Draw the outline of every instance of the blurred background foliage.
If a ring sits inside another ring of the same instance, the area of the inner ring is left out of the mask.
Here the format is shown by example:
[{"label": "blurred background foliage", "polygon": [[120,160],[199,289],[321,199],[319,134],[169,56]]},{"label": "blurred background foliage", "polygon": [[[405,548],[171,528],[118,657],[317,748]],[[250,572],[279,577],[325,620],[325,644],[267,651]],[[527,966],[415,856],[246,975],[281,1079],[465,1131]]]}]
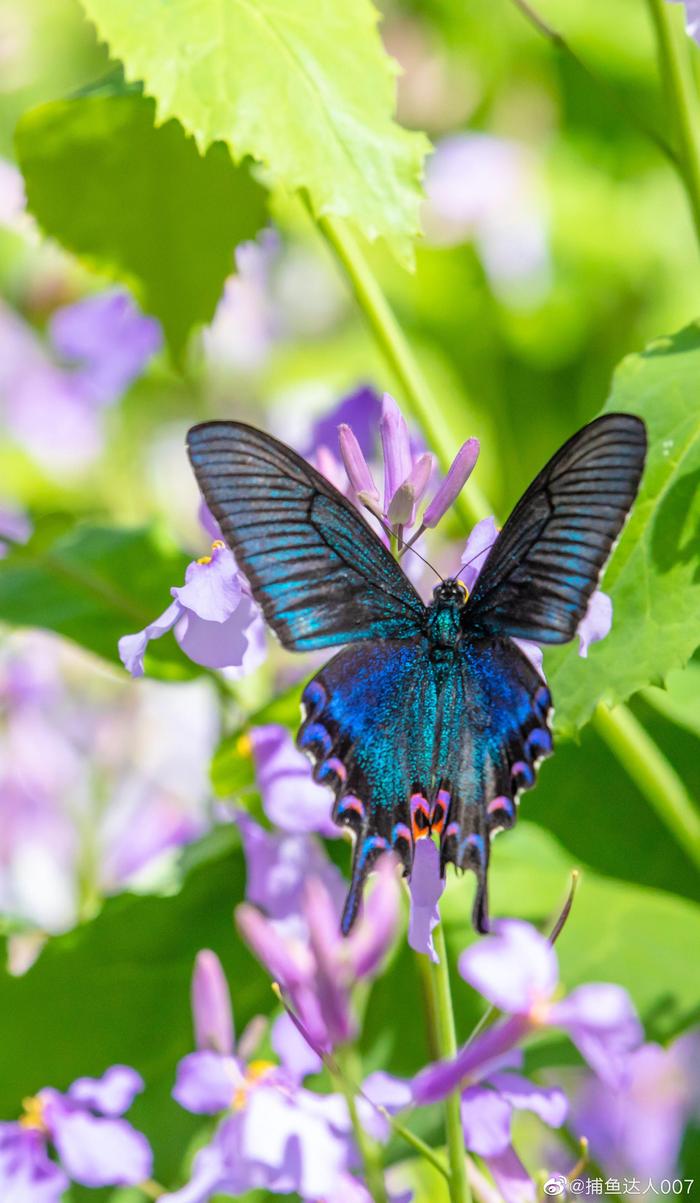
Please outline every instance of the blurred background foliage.
[{"label": "blurred background foliage", "polygon": [[[267,222],[257,170],[237,169],[247,178],[233,208],[213,154],[203,163],[177,126],[170,126],[164,162],[180,164],[177,204],[143,192],[154,152],[147,101],[124,85],[74,0],[0,2],[0,157],[23,160],[32,209],[45,229],[64,243],[41,239],[35,227],[0,217],[0,289],[7,305],[43,338],[55,309],[117,280],[129,283],[188,250],[190,271],[167,278],[158,305],[171,341],[116,405],[105,411],[103,452],[77,470],[54,472],[9,432],[0,447],[0,500],[24,506],[37,526],[32,548],[0,585],[5,642],[13,625],[50,626],[88,649],[81,671],[107,673],[114,691],[133,689],[117,663],[116,639],[164,609],[189,555],[207,551],[182,442],[186,427],[209,416],[248,418],[305,449],[314,420],[363,383],[399,392],[325,244],[297,201],[277,190],[269,201],[278,239],[260,233]],[[478,479],[496,514],[505,514],[547,456],[572,432],[602,409],[618,362],[656,338],[684,327],[700,313],[700,265],[691,221],[677,176],[658,148],[575,63],[536,32],[510,0],[429,1],[382,4],[382,37],[404,69],[398,83],[398,119],[436,142],[467,129],[501,139],[518,151],[521,188],[491,198],[494,225],[420,243],[411,275],[380,245],[365,250],[459,443],[473,434],[482,440]],[[21,1096],[121,1060],[140,1068],[153,1087],[133,1111],[157,1147],[159,1175],[172,1179],[193,1126],[168,1097],[174,1063],[191,1045],[187,989],[192,957],[202,944],[217,949],[229,971],[239,1024],[274,1003],[262,974],[230,928],[231,908],[243,893],[243,861],[234,839],[209,836],[187,863],[171,866],[157,897],[125,894],[83,913],[84,924],[53,939],[27,974],[1,983],[0,1016],[8,1056],[0,1085],[0,1112],[10,1119]],[[629,988],[652,1036],[665,1041],[697,1019],[700,1002],[698,871],[591,726],[559,748],[522,806],[520,827],[494,847],[494,910],[543,922],[560,904],[572,866],[584,866],[584,882],[560,946],[566,985],[593,979],[619,981]],[[641,120],[668,136],[650,20],[639,0],[541,0],[538,9]],[[76,146],[76,158],[46,180],[31,159],[37,128],[51,142],[63,102],[82,95],[100,103],[96,84],[121,98],[140,124],[129,164],[91,165],[91,133]],[[415,966],[404,948],[370,998],[365,1039],[368,1066],[412,1073],[425,1059]],[[671,693],[645,690],[630,705],[696,798],[700,797],[698,663],[674,676]],[[270,664],[226,692],[212,784],[221,797],[253,784],[237,735],[256,711],[293,727],[298,713],[295,688],[269,711],[275,679]],[[459,880],[448,887],[444,914],[455,953],[471,938],[467,920],[471,886]],[[149,672],[166,683],[198,675],[168,635],[149,655]],[[253,271],[239,255],[240,273],[209,326],[239,243],[257,234],[261,255]],[[136,211],[117,250],[110,241],[125,171]],[[478,1017],[466,986],[458,993],[461,1036]],[[90,575],[92,603],[71,574],[76,563]],[[214,232],[197,189],[202,187],[221,219]],[[687,1137],[684,1172],[689,1177],[699,1139]],[[494,239],[510,248],[505,267],[493,250]],[[275,665],[290,680],[290,661],[279,653]],[[524,242],[508,241],[527,218]],[[550,1041],[550,1066],[563,1051]],[[465,535],[454,517],[448,535]]]}]

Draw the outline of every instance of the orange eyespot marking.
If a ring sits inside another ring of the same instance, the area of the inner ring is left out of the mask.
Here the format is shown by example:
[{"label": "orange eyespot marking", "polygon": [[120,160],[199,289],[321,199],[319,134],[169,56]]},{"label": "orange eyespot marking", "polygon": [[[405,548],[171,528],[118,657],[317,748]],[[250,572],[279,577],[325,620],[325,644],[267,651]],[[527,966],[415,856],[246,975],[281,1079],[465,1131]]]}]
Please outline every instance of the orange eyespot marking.
[{"label": "orange eyespot marking", "polygon": [[23,1112],[19,1120],[20,1126],[27,1129],[46,1132],[47,1128],[44,1118],[44,1105],[42,1100],[36,1096],[30,1096],[22,1100]]}]

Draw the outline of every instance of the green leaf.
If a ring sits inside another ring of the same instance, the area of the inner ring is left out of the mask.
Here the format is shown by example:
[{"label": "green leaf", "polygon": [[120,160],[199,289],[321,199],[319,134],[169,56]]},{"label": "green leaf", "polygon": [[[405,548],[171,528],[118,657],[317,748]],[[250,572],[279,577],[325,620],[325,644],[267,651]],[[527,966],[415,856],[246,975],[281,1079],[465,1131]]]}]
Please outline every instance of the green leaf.
[{"label": "green leaf", "polygon": [[644,691],[644,699],[668,720],[700,737],[700,664],[691,661],[684,670],[675,670],[668,674],[664,689],[653,686]]},{"label": "green leaf", "polygon": [[419,230],[420,180],[428,141],[423,135],[401,129],[394,121],[396,65],[385,54],[376,28],[377,12],[368,0],[337,0],[320,5],[314,0],[214,0],[171,0],[165,7],[161,0],[83,0],[83,7],[112,54],[123,62],[127,78],[142,80],[147,93],[156,98],[159,122],[175,116],[203,150],[213,142],[225,140],[237,160],[246,155],[265,165],[276,182],[291,191],[306,189],[316,214],[349,217],[368,238],[385,237],[404,262],[412,259],[412,240]]},{"label": "green leaf", "polygon": [[184,1113],[170,1097],[177,1061],[194,1047],[190,1006],[190,981],[195,953],[207,946],[219,954],[233,990],[239,1032],[255,1013],[270,1011],[276,1003],[267,979],[234,931],[232,909],[242,899],[244,876],[243,856],[230,839],[227,853],[203,865],[189,876],[180,894],[170,898],[139,897],[126,894],[109,901],[94,921],[49,942],[34,966],[19,979],[0,972],[0,1022],[4,1035],[3,1073],[0,1082],[0,1116],[16,1119],[21,1099],[48,1084],[64,1090],[76,1076],[101,1074],[110,1064],[123,1063],[137,1068],[147,1083],[147,1091],[138,1098],[129,1116],[137,1127],[143,1127],[156,1148],[156,1173],[169,1183],[178,1171],[184,1150],[202,1120]]},{"label": "green leaf", "polygon": [[[0,620],[14,625],[47,628],[73,639],[82,646],[110,660],[118,662],[117,642],[120,636],[140,630],[162,612],[170,602],[170,587],[182,583],[188,558],[160,544],[151,530],[81,526],[52,540],[53,523],[39,524],[30,543],[16,549],[4,559],[0,578]],[[170,636],[151,644],[153,656],[180,676],[191,675],[191,666]]]},{"label": "green leaf", "polygon": [[646,685],[662,683],[673,669],[683,667],[700,643],[700,575],[697,568],[700,551],[700,409],[697,384],[700,377],[700,328],[694,324],[675,335],[652,344],[643,353],[626,358],[615,375],[612,392],[605,410],[637,413],[648,424],[649,452],[641,489],[629,521],[603,580],[603,588],[611,595],[614,607],[613,629],[605,640],[591,648],[588,660],[579,658],[575,644],[546,652],[545,667],[556,702],[556,724],[560,732],[571,734],[590,718],[599,700],[615,705]]},{"label": "green leaf", "polygon": [[[25,179],[29,208],[47,233],[103,273],[132,286],[144,310],[160,319],[172,352],[179,357],[193,325],[211,321],[226,278],[233,271],[235,245],[254,236],[266,220],[265,194],[245,164],[235,167],[226,147],[219,142],[202,155],[177,121],[155,126],[155,101],[134,92],[118,95],[96,95],[42,105],[24,115],[16,132],[17,153]],[[163,20],[159,19],[153,33],[164,37]]]}]

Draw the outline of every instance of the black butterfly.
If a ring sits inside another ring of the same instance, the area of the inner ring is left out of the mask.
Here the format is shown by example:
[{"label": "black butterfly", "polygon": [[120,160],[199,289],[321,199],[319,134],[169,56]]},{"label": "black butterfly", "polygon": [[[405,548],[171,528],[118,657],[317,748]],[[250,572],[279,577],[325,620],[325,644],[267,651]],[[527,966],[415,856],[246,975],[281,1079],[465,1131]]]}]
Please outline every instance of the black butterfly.
[{"label": "black butterfly", "polygon": [[351,885],[341,921],[346,933],[356,916],[364,879],[379,855],[392,848],[410,873],[416,839],[438,833],[442,863],[475,870],[478,882],[472,921],[480,932],[488,929],[487,882],[490,836],[514,824],[518,792],[534,785],[537,763],[552,751],[550,692],[513,637],[549,644],[571,641],[636,495],[645,460],[646,434],[642,420],[627,414],[607,414],[582,429],[556,453],[519,501],[493,546],[470,596],[458,579],[441,582],[427,607],[392,555],[349,501],[295,452],[267,434],[238,422],[211,422],[194,427],[188,434],[189,454],[200,488],[268,621],[285,647],[298,652],[347,644],[315,675],[302,694],[305,716],[296,742],[314,759],[314,777],[335,792],[334,819],[356,833]]}]

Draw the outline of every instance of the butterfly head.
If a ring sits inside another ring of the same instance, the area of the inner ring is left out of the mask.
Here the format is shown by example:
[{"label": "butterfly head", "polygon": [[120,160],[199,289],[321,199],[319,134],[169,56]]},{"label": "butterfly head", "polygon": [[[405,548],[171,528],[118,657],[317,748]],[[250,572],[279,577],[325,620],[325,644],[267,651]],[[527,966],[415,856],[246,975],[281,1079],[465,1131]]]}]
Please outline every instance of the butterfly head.
[{"label": "butterfly head", "polygon": [[433,601],[439,605],[456,605],[460,607],[466,603],[468,595],[468,590],[462,581],[456,578],[448,578],[440,583],[433,591]]}]

